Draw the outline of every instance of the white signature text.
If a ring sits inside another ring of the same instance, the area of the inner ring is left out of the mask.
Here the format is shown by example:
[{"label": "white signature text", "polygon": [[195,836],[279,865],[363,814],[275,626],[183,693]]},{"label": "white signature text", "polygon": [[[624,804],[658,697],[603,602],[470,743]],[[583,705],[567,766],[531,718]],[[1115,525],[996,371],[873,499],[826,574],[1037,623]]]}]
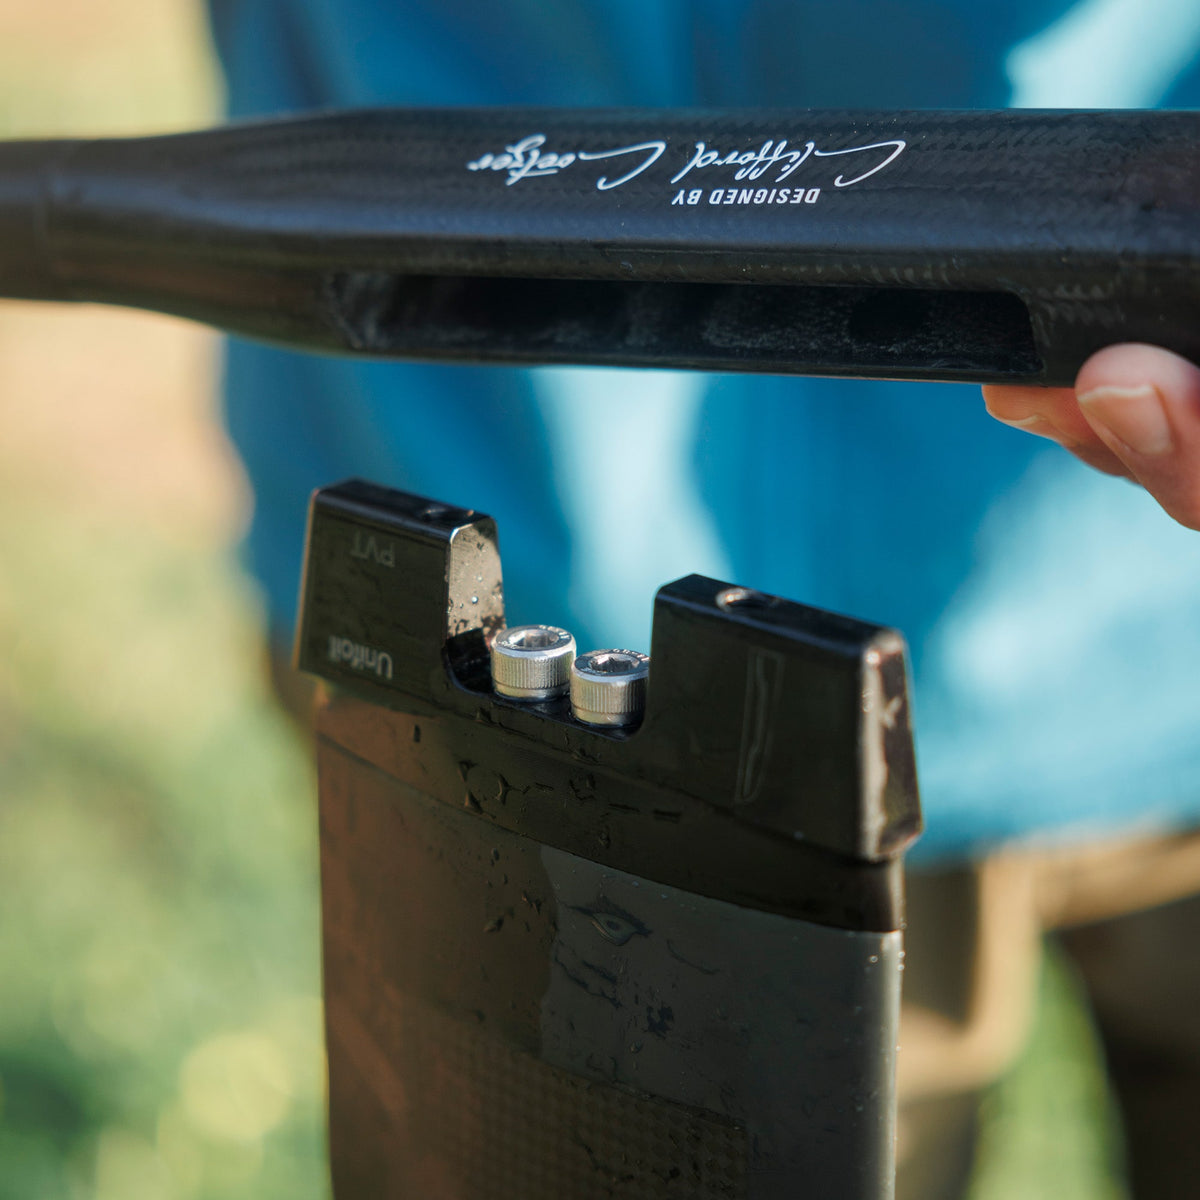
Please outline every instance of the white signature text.
[{"label": "white signature text", "polygon": [[576,163],[610,159],[626,159],[625,171],[613,179],[601,174],[596,183],[597,190],[609,190],[629,181],[651,166],[666,151],[666,142],[656,140],[600,151],[544,152],[545,135],[533,134],[505,147],[500,155],[486,154],[466,164],[468,170],[507,171],[506,185],[510,186],[525,178],[536,178],[556,174]]},{"label": "white signature text", "polygon": [[890,153],[869,168],[850,178],[842,174],[834,180],[834,187],[848,187],[860,182],[888,166],[903,152],[907,144],[904,140],[898,139],[833,150],[818,150],[814,141],[807,141],[801,149],[789,148],[786,138],[778,141],[768,140],[756,151],[722,153],[716,149],[709,148],[704,141],[696,142],[694,151],[688,163],[670,179],[671,184],[680,183],[692,170],[715,167],[736,167],[734,181],[757,180],[773,167],[779,166],[779,172],[771,182],[779,183],[788,177],[810,158],[822,158],[857,154],[890,149]]},{"label": "white signature text", "polygon": [[[715,168],[733,169],[733,181],[756,181],[771,171],[775,172],[766,184],[780,184],[803,165],[820,159],[851,156],[852,167],[831,181],[836,189],[855,185],[885,169],[899,157],[908,146],[904,139],[892,139],[843,148],[822,150],[811,140],[793,147],[786,138],[770,138],[755,150],[723,150],[709,146],[705,141],[696,141],[687,161],[668,181],[677,185],[692,172]],[[527,179],[555,175],[579,163],[613,160],[618,174],[603,173],[597,177],[595,187],[603,192],[623,185],[652,167],[668,149],[666,140],[651,140],[600,151],[579,149],[546,151],[546,136],[538,132],[507,145],[500,154],[487,153],[465,164],[469,171],[504,171],[506,187]]]}]

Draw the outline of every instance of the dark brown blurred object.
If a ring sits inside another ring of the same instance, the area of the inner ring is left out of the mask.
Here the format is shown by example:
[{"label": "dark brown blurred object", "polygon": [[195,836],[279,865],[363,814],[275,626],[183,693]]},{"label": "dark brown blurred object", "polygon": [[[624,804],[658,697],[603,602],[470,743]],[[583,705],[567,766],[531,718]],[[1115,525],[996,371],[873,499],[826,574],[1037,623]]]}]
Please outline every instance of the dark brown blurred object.
[{"label": "dark brown blurred object", "polygon": [[1119,1103],[1125,1131],[1128,1172],[1134,1200],[1195,1200],[1200,1185],[1200,897],[1195,896],[1140,912],[1064,931],[1060,939],[1085,979],[1106,1053],[1109,1076]]}]

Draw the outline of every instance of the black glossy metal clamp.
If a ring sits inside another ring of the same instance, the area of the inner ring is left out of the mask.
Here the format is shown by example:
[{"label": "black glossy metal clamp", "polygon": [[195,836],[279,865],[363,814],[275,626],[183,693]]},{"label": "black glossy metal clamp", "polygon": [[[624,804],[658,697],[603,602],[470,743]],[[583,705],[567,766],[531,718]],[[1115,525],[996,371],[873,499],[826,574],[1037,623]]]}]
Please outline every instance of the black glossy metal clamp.
[{"label": "black glossy metal clamp", "polygon": [[[900,857],[920,826],[903,642],[896,632],[694,575],[665,586],[655,598],[650,681],[644,722],[633,731],[596,729],[573,718],[565,698],[529,705],[493,694],[487,668],[487,641],[503,624],[503,597],[495,525],[487,516],[353,480],[315,493],[312,504],[297,653],[299,667],[381,705],[440,713],[446,744],[441,767],[455,779],[440,783],[502,825],[563,849],[711,896],[850,928],[893,929],[900,927]],[[544,805],[538,797],[583,794],[587,803]]]}]

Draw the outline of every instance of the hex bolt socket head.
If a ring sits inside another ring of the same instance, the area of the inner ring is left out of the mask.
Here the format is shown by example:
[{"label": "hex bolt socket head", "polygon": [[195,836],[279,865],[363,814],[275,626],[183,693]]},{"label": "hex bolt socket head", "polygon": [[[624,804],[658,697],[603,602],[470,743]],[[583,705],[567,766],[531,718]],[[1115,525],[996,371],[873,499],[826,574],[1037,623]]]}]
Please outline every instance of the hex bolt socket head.
[{"label": "hex bolt socket head", "polygon": [[579,720],[592,725],[621,726],[634,723],[641,719],[644,708],[649,662],[648,656],[636,651],[617,649],[591,651],[576,658],[570,670],[570,692],[573,715]]},{"label": "hex bolt socket head", "polygon": [[493,685],[496,692],[508,698],[529,701],[540,701],[563,695],[568,690],[570,668],[575,656],[575,640],[569,632],[560,628],[543,625],[524,625],[504,629],[495,637],[491,649],[491,666]]}]

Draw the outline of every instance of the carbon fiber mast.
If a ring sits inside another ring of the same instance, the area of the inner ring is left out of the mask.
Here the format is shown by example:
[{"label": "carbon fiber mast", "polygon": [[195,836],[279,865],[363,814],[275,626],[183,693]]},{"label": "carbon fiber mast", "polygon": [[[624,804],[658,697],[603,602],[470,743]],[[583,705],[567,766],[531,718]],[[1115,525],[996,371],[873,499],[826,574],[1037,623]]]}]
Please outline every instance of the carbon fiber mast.
[{"label": "carbon fiber mast", "polygon": [[900,378],[1067,384],[1090,353],[1117,340],[1144,340],[1199,360],[1200,112],[675,112],[454,109],[344,112],[155,138],[0,144],[0,295],[120,303],[175,313],[249,336],[317,351],[438,360],[595,363]]}]

